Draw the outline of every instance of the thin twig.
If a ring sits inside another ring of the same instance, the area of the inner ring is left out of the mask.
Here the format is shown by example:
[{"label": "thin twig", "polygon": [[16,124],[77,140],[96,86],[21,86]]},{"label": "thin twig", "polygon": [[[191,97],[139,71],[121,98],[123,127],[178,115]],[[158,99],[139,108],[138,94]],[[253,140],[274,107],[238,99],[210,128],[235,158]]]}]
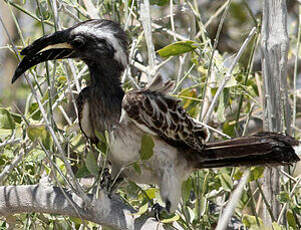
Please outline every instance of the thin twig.
[{"label": "thin twig", "polygon": [[257,180],[255,181],[258,188],[260,192],[262,198],[270,215],[272,220],[275,221],[276,221],[276,220],[273,214],[270,204],[267,200],[267,198],[266,198],[264,193],[261,187],[261,186]]},{"label": "thin twig", "polygon": [[[27,153],[31,151],[35,146],[36,148],[36,144],[33,144],[27,148],[24,146],[25,147],[21,149],[21,151],[18,150],[20,149],[16,149],[14,153],[16,155],[10,164],[6,166],[5,167],[1,172],[0,175],[0,183],[4,178],[4,177],[10,173],[13,169],[15,169],[18,164]],[[18,154],[16,153],[19,152]]]},{"label": "thin twig", "polygon": [[177,34],[179,33],[174,32],[171,30],[165,28],[155,23],[152,23],[153,28],[160,30],[160,31],[165,32],[170,35],[177,38],[178,40],[185,41],[189,40],[189,38],[183,35]]},{"label": "thin twig", "polygon": [[[152,31],[151,22],[150,9],[150,5],[149,0],[144,0],[143,3],[140,4],[141,16],[142,26],[143,24],[145,38],[148,52],[148,66],[149,70],[153,70],[155,66],[155,56],[156,58],[154,46],[152,39]],[[148,82],[151,82],[152,77],[151,75],[151,71],[148,71],[147,74],[148,78]]]},{"label": "thin twig", "polygon": [[216,93],[213,99],[206,115],[205,122],[207,124],[213,112],[213,110],[217,101],[219,96],[229,80],[231,79],[231,76],[235,66],[238,63],[239,59],[246,48],[251,39],[256,32],[256,27],[253,27],[253,28],[244,42],[239,51],[234,59],[232,64],[228,71],[227,72],[224,79],[223,80]]},{"label": "thin twig", "polygon": [[196,121],[201,124],[205,127],[215,132],[220,135],[229,139],[230,139],[232,138],[228,135],[222,132],[221,131],[214,128],[200,121]]},{"label": "thin twig", "polygon": [[54,21],[55,29],[58,30],[56,29],[60,30],[61,29],[59,20],[58,13],[57,3],[56,1],[58,0],[51,0],[50,3],[51,1],[51,6],[53,11]]},{"label": "thin twig", "polygon": [[67,8],[63,2],[62,5],[61,10],[67,14],[71,17],[77,22],[81,22],[81,20],[73,13],[68,9]]},{"label": "thin twig", "polygon": [[249,122],[250,119],[254,108],[254,104],[252,104],[250,110],[248,114],[247,119],[245,123],[244,129],[241,136],[245,136],[245,134],[247,130]]},{"label": "thin twig", "polygon": [[96,8],[91,0],[83,0],[83,2],[87,10],[88,15],[89,13],[90,18],[98,19],[100,18],[98,14],[98,11],[97,6]]},{"label": "thin twig", "polygon": [[[169,14],[170,18],[171,28],[174,34],[175,33],[176,33],[175,28],[174,18],[173,7],[173,0],[170,0],[170,7],[169,11],[170,15]],[[175,35],[173,35],[173,40],[176,41],[176,39]]]},{"label": "thin twig", "polygon": [[183,82],[188,76],[194,67],[195,65],[195,63],[193,63],[189,69],[185,74],[180,80],[181,81],[177,81],[177,83],[172,93],[175,94]]},{"label": "thin twig", "polygon": [[209,67],[207,72],[207,76],[205,82],[204,88],[203,90],[203,94],[202,98],[204,99],[204,103],[201,105],[200,114],[200,119],[201,117],[204,121],[205,113],[209,105],[209,101],[207,99],[207,94],[210,93],[211,93],[208,87],[208,82],[211,77],[213,65],[213,61],[215,54],[216,49],[219,41],[219,38],[223,25],[231,4],[231,0],[227,0],[227,4],[219,24],[218,28],[214,42],[213,49],[212,47],[212,52],[209,63]]},{"label": "thin twig", "polygon": [[5,147],[7,145],[15,145],[13,144],[18,143],[23,139],[19,138],[15,138],[15,136],[12,136],[10,139],[6,140],[1,143],[0,144],[0,148]]},{"label": "thin twig", "polygon": [[[228,8],[229,2],[230,1],[227,1],[216,11],[215,12],[208,20],[205,24],[204,27],[207,28],[215,18],[219,16],[219,13],[220,15],[227,6]],[[197,36],[196,34],[196,38],[197,37],[201,36],[199,35],[200,31]]]},{"label": "thin twig", "polygon": [[[282,208],[277,220],[278,225],[279,224],[285,211],[288,204],[289,203],[285,203]],[[291,197],[292,197],[299,184],[301,180],[301,178],[298,178],[298,179],[291,191],[289,195]]]},{"label": "thin twig", "polygon": [[[58,139],[52,127],[47,118],[47,114],[38,96],[37,95],[33,85],[29,79],[28,78],[26,74],[24,74],[26,80],[37,103],[42,115],[44,121],[47,128],[51,135],[56,146],[57,147],[62,159],[65,164],[67,170],[70,177],[71,182],[74,186],[76,189],[77,194],[86,202],[90,201],[89,200],[88,197],[84,192],[78,182],[71,168],[71,167],[64,154],[64,152]],[[19,61],[21,60],[20,56],[14,43],[4,25],[1,17],[0,15],[0,20],[3,25],[4,28],[7,36]]]},{"label": "thin twig", "polygon": [[240,199],[242,193],[246,184],[247,184],[250,172],[249,168],[248,170],[247,168],[244,172],[242,177],[237,187],[234,192],[233,192],[229,201],[225,209],[224,210],[222,217],[219,218],[218,224],[216,228],[216,230],[223,230],[227,228],[228,224],[229,221]]},{"label": "thin twig", "polygon": [[[5,0],[6,3],[13,6],[14,7],[26,14],[34,19],[39,22],[42,22],[42,20],[37,17],[37,16],[30,12],[25,9],[16,3],[13,2],[9,0]],[[48,21],[43,21],[47,24],[51,26],[55,26],[54,25],[52,22]]]},{"label": "thin twig", "polygon": [[282,169],[280,169],[280,172],[284,175],[289,179],[293,181],[295,183],[299,180],[297,179],[296,179],[292,176],[286,172]]}]

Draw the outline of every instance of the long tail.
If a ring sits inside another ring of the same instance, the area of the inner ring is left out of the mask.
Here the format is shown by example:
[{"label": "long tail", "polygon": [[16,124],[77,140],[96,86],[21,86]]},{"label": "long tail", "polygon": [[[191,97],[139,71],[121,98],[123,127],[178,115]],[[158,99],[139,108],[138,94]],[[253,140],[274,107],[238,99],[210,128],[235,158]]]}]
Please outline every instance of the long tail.
[{"label": "long tail", "polygon": [[266,133],[260,133],[253,136],[235,138],[230,140],[206,144],[205,148],[201,155],[201,162],[199,162],[197,168],[213,168],[220,167],[243,166],[266,165],[273,165],[271,166],[290,164],[300,160],[293,147],[300,143],[292,137],[274,133],[264,132]]}]

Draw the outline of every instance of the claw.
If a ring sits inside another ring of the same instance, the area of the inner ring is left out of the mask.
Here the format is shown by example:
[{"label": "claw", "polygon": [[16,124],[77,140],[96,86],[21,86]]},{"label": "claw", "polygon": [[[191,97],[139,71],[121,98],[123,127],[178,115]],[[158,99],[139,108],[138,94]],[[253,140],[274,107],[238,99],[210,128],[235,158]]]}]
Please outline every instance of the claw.
[{"label": "claw", "polygon": [[152,207],[152,211],[154,211],[154,216],[157,221],[160,221],[161,217],[162,217],[166,218],[165,217],[170,215],[170,211],[171,203],[168,199],[166,202],[166,204],[165,208],[160,205],[161,204],[155,203]]},{"label": "claw", "polygon": [[163,209],[164,211],[164,206],[163,208],[160,204],[156,203],[152,206],[152,211],[154,211],[154,216],[157,221],[160,221],[160,214],[162,211]]}]

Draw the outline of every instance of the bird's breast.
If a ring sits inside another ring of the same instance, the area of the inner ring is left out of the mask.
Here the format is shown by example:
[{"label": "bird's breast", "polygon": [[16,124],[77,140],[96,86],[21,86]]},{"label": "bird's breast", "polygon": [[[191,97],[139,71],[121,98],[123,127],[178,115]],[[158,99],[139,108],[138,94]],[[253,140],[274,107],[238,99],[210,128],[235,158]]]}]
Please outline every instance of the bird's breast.
[{"label": "bird's breast", "polygon": [[[140,155],[141,145],[141,139],[146,133],[126,117],[112,133],[110,144],[110,154],[109,158],[112,164],[112,174],[115,175],[122,169],[122,175],[138,183],[151,183],[158,184],[164,172],[165,171],[171,168],[177,168],[179,175],[186,175],[190,168],[187,164],[187,162],[181,153],[174,147],[169,145],[158,136],[152,136],[154,144],[153,150],[153,154],[150,159],[142,160]],[[134,166],[139,166],[139,171],[138,169]]]}]

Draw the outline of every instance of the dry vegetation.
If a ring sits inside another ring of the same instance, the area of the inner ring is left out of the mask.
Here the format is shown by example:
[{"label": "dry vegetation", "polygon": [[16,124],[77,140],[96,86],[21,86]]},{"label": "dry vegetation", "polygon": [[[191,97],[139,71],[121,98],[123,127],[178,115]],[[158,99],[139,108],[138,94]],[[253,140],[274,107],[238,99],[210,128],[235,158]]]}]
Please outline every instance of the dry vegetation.
[{"label": "dry vegetation", "polygon": [[[107,139],[100,146],[92,147],[79,130],[74,99],[89,80],[87,67],[79,60],[64,60],[38,65],[27,72],[26,79],[11,87],[10,82],[15,66],[20,59],[19,51],[40,36],[65,28],[90,18],[106,18],[119,22],[130,36],[130,65],[121,79],[125,90],[142,87],[158,72],[166,79],[173,79],[176,84],[172,94],[183,101],[183,105],[190,115],[207,124],[211,133],[210,141],[251,134],[263,130],[263,85],[260,54],[261,16],[261,1],[238,0],[234,1],[158,0],[103,0],[33,0],[23,1],[2,0],[0,14],[3,42],[0,52],[0,71],[1,75],[0,92],[0,181],[2,186],[15,185],[32,185],[27,187],[0,187],[0,212],[4,217],[0,219],[0,225],[4,230],[8,225],[12,228],[37,229],[100,229],[98,224],[123,229],[127,226],[123,210],[134,213],[135,226],[147,226],[145,221],[152,215],[151,206],[161,201],[157,187],[152,185],[138,185],[127,180],[118,190],[118,195],[113,197],[114,204],[107,215],[107,200],[99,185],[108,154]],[[197,171],[182,186],[183,201],[174,215],[162,217],[161,225],[168,229],[214,229],[218,224],[221,230],[234,212],[228,229],[237,229],[242,226],[252,229],[263,229],[262,206],[266,200],[262,188],[263,167],[253,167],[248,170],[241,168],[229,168]],[[298,139],[301,134],[300,103],[301,91],[300,72],[298,68],[300,39],[300,7],[297,1],[288,1],[288,26],[289,38],[287,86],[289,103],[292,110],[291,127],[282,130],[289,130]],[[280,216],[272,219],[274,229],[301,229],[300,185],[299,170],[293,167],[279,168],[280,193],[276,197],[281,204]],[[21,200],[12,198],[9,206],[3,205],[3,194],[9,191]],[[36,200],[37,204],[26,206],[25,198]],[[95,179],[94,183],[83,184],[88,176]],[[157,222],[153,220],[147,229],[153,229]],[[45,207],[42,200],[52,194]],[[91,196],[98,197],[99,203],[91,200]],[[78,199],[92,205],[84,206]]]}]

